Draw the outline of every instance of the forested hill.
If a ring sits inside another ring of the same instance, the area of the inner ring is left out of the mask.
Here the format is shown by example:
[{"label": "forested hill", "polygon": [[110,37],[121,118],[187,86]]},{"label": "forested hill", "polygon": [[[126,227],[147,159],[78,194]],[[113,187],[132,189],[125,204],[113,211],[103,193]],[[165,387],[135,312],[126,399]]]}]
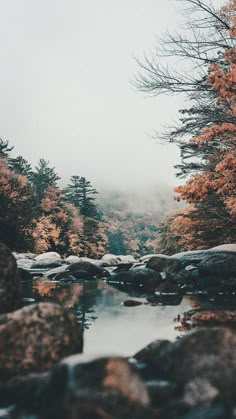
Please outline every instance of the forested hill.
[{"label": "forested hill", "polygon": [[107,224],[107,231],[109,247],[110,252],[116,254],[125,254],[130,253],[134,255],[140,255],[155,251],[158,245],[158,234],[160,224],[163,218],[173,210],[180,206],[173,198],[173,187],[163,184],[158,184],[155,186],[148,186],[144,189],[133,188],[129,190],[120,189],[106,190],[101,191],[98,197],[98,204],[100,209]]}]

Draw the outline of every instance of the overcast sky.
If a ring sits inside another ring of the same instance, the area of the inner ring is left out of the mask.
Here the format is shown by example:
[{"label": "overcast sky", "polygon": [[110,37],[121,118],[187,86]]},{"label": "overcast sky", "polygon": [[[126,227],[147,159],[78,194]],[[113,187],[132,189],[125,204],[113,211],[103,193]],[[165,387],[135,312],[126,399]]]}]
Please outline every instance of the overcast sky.
[{"label": "overcast sky", "polygon": [[51,166],[55,166],[59,175],[67,180],[72,175],[76,174],[87,177],[98,188],[108,184],[112,186],[129,184],[144,187],[150,183],[163,182],[174,184],[175,180],[173,165],[179,162],[179,151],[174,145],[165,146],[157,145],[151,137],[152,132],[176,118],[181,99],[174,97],[147,98],[134,90],[129,80],[139,71],[133,56],[140,57],[155,45],[155,37],[168,28],[172,30],[179,19],[174,0],[0,0],[0,137],[15,146],[15,155],[21,154],[35,165],[41,156],[50,162]]}]

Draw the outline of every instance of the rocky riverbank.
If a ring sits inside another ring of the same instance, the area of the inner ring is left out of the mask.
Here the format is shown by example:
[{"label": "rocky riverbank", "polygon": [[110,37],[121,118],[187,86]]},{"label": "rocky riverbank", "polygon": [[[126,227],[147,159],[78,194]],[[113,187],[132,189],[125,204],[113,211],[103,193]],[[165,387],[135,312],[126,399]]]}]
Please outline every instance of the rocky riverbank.
[{"label": "rocky riverbank", "polygon": [[[166,255],[148,255],[136,261],[132,256],[105,255],[100,261],[72,256],[65,259],[53,252],[41,255],[27,254],[13,254],[1,243],[0,248],[0,358],[0,418],[85,418],[93,419],[170,418],[182,419],[207,418],[234,418],[236,406],[236,311],[193,312],[190,320],[195,328],[176,341],[157,340],[130,357],[109,357],[86,359],[86,354],[81,354],[83,350],[83,330],[77,319],[59,305],[46,302],[24,306],[21,281],[34,281],[36,277],[43,281],[57,281],[61,283],[96,280],[100,278],[118,288],[131,290],[133,296],[145,296],[150,300],[159,295],[181,295],[185,293],[204,292],[216,295],[223,293],[234,295],[236,291],[236,245],[227,245],[205,251],[185,252],[170,257]],[[129,311],[140,302],[133,299],[125,301]]]}]

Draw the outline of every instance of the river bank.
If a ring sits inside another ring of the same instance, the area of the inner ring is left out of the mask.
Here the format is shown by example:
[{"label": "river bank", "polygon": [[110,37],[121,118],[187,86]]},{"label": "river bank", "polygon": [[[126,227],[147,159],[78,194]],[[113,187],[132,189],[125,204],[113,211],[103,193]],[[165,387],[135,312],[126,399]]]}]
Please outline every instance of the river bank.
[{"label": "river bank", "polygon": [[[171,257],[160,255],[147,256],[136,261],[132,256],[120,256],[108,255],[98,261],[74,257],[66,260],[55,254],[35,255],[13,255],[3,246],[1,252],[1,309],[4,314],[0,317],[1,351],[0,406],[11,407],[5,410],[2,417],[29,418],[59,417],[68,418],[167,418],[209,418],[233,418],[235,394],[235,349],[236,338],[235,329],[236,319],[234,301],[236,277],[235,273],[236,251],[223,249],[184,253]],[[136,328],[123,317],[123,328],[129,336],[140,333],[140,346],[136,352],[130,348],[130,352],[119,356],[120,331],[114,318],[113,330],[105,327],[100,336],[103,341],[116,339],[117,352],[108,354],[101,350],[96,354],[96,343],[94,339],[94,356],[86,348],[86,329],[90,327],[87,322],[97,322],[93,308],[95,291],[102,297],[100,306],[109,305],[116,312],[127,310],[136,322]],[[177,333],[165,337],[159,335],[161,312],[153,320],[151,334],[145,342],[146,325],[140,320],[147,315],[146,308],[154,310],[168,305],[178,309],[173,311],[172,328],[183,336],[177,339]],[[200,307],[182,306],[183,317],[179,308],[180,301],[186,301],[187,296],[205,297],[205,305]],[[77,305],[86,309],[77,316],[74,310]],[[230,302],[229,306],[222,304],[222,297]],[[26,294],[27,289],[32,289],[34,294]],[[86,289],[87,300],[83,298]],[[114,295],[109,301],[108,295]],[[157,332],[155,336],[155,321]],[[117,300],[115,305],[114,294]]]}]

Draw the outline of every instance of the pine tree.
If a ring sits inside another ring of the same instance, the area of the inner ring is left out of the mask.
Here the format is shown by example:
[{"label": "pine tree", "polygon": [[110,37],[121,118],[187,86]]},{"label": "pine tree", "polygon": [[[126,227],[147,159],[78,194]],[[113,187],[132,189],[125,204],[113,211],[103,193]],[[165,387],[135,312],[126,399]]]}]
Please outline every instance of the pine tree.
[{"label": "pine tree", "polygon": [[13,145],[12,147],[9,147],[9,142],[7,141],[5,141],[0,138],[0,158],[8,158],[9,154],[9,152],[13,149]]},{"label": "pine tree", "polygon": [[44,159],[40,159],[38,165],[35,169],[35,170],[32,174],[31,178],[32,184],[36,198],[37,204],[39,204],[42,200],[44,196],[44,194],[46,190],[49,186],[55,187],[57,186],[57,182],[60,178],[55,171],[55,167],[51,168],[49,166],[49,162]]},{"label": "pine tree", "polygon": [[15,158],[9,158],[8,160],[8,164],[9,168],[15,172],[15,173],[20,174],[27,177],[30,181],[33,173],[31,164],[25,159],[21,156],[20,155]]},{"label": "pine tree", "polygon": [[71,203],[75,206],[80,209],[80,214],[86,217],[99,218],[98,211],[95,203],[95,199],[97,199],[93,196],[99,193],[92,187],[91,182],[82,177],[75,175],[71,176],[70,183],[65,190],[65,197],[67,201]]}]

